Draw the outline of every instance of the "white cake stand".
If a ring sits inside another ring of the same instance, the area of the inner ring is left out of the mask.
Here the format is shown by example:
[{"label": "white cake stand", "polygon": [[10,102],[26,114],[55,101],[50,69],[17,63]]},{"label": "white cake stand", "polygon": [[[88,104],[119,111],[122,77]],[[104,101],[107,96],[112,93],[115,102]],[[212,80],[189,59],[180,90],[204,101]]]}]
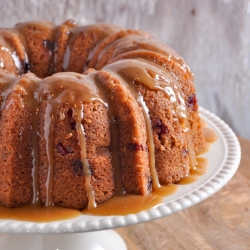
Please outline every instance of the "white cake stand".
[{"label": "white cake stand", "polygon": [[218,140],[212,144],[211,150],[203,156],[209,159],[209,163],[208,172],[199,178],[196,182],[186,185],[181,185],[179,189],[175,194],[165,197],[163,203],[148,210],[135,214],[131,214],[124,216],[96,216],[82,215],[76,218],[68,220],[45,223],[37,223],[24,221],[6,220],[0,220],[0,249],[9,250],[17,249],[20,250],[51,250],[78,250],[82,249],[95,250],[100,250],[104,249],[111,250],[126,250],[125,244],[118,234],[109,229],[140,223],[163,217],[177,212],[194,205],[204,200],[212,195],[220,189],[232,178],[238,167],[240,160],[241,154],[239,142],[231,129],[221,120],[213,114],[200,107],[200,115],[206,122],[208,126],[216,132],[218,136]]}]

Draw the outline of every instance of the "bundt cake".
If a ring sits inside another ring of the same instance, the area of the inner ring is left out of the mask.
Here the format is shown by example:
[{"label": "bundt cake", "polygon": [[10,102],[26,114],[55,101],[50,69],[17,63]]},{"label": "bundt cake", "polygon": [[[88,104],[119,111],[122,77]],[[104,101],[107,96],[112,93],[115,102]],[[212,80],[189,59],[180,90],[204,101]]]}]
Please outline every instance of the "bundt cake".
[{"label": "bundt cake", "polygon": [[42,203],[47,206],[54,205],[75,209],[92,208],[112,197],[116,192],[140,195],[146,195],[163,185],[176,183],[189,174],[190,169],[195,167],[195,154],[203,150],[205,141],[198,112],[198,107],[192,74],[183,59],[170,48],[158,42],[149,34],[143,31],[127,30],[111,25],[99,24],[82,27],[72,21],[67,21],[58,27],[48,22],[31,22],[18,24],[13,28],[0,30],[0,163],[0,204],[9,207],[16,207],[32,203]]}]

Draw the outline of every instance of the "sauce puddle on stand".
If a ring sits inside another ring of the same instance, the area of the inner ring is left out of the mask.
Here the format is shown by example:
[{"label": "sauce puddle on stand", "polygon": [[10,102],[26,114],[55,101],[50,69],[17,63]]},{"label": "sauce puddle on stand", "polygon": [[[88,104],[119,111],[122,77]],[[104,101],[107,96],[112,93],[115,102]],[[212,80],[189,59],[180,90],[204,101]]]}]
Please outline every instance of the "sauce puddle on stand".
[{"label": "sauce puddle on stand", "polygon": [[41,205],[36,204],[34,205],[30,204],[25,206],[14,208],[7,208],[3,206],[0,206],[0,218],[2,219],[23,220],[21,221],[43,222],[49,222],[54,221],[71,219],[79,216],[83,213],[80,211],[73,209],[69,209],[56,206],[48,206],[48,207]]},{"label": "sauce puddle on stand", "polygon": [[179,187],[176,185],[169,185],[167,186],[161,186],[160,188],[146,196],[134,195],[124,194],[126,195],[116,195],[107,201],[103,203],[98,205],[95,209],[90,210],[86,209],[83,210],[83,214],[94,215],[101,215],[105,216],[110,215],[125,215],[137,213],[142,211],[147,210],[163,202],[163,197],[176,193]]}]

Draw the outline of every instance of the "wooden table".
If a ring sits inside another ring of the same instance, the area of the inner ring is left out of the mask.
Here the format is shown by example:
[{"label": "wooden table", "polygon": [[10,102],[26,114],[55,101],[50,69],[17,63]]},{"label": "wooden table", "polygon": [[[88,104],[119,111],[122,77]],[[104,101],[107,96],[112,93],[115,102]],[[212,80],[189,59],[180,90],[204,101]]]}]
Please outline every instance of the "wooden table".
[{"label": "wooden table", "polygon": [[238,170],[232,179],[218,192],[206,200],[190,208],[172,215],[153,221],[131,226],[115,229],[124,240],[127,246],[128,250],[144,250],[149,249],[155,250],[178,249],[192,249],[213,250],[250,249],[250,141],[239,138],[242,151],[242,156],[240,165]]}]

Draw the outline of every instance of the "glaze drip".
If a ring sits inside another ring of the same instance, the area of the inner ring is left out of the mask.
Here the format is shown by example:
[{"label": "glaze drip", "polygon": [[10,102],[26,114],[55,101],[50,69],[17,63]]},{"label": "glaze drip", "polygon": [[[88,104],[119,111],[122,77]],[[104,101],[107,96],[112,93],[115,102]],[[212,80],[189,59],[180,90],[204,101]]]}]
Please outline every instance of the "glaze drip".
[{"label": "glaze drip", "polygon": [[88,205],[88,209],[92,209],[96,207],[95,196],[93,188],[91,184],[91,172],[89,163],[87,157],[86,141],[85,136],[84,128],[82,124],[83,116],[83,108],[82,104],[75,104],[74,108],[73,109],[73,117],[75,118],[76,122],[76,128],[78,135],[79,144],[81,149],[81,160],[83,165],[85,181],[86,191],[87,189]]},{"label": "glaze drip", "polygon": [[47,103],[47,105],[45,113],[45,121],[44,136],[46,143],[46,153],[48,161],[47,164],[47,170],[48,168],[46,183],[45,182],[46,192],[46,199],[45,206],[48,206],[53,205],[52,197],[53,187],[53,178],[54,166],[53,147],[53,143],[52,138],[53,140],[53,134],[55,119],[55,115],[56,111],[55,106],[50,104],[51,103]]},{"label": "glaze drip", "polygon": [[148,139],[149,155],[149,159],[150,163],[149,163],[151,171],[152,179],[153,183],[152,185],[154,190],[158,189],[161,186],[159,182],[157,173],[155,165],[155,151],[153,139],[153,135],[151,122],[149,114],[149,111],[145,103],[141,94],[139,92],[137,100],[139,104],[142,108],[144,116],[146,123]]}]

